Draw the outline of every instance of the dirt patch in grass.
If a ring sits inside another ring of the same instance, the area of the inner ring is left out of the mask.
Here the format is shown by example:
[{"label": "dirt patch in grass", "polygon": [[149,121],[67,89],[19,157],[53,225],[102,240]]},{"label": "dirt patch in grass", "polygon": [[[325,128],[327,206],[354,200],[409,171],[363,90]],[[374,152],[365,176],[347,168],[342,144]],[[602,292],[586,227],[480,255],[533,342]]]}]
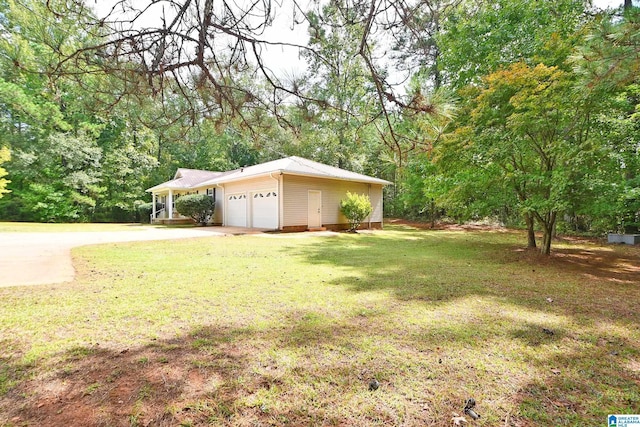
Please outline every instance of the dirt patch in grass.
[{"label": "dirt patch in grass", "polygon": [[640,275],[640,249],[636,248],[626,248],[622,251],[615,251],[603,249],[579,248],[568,248],[564,247],[555,251],[552,258],[560,266],[583,276],[618,283],[638,284],[638,278]]},{"label": "dirt patch in grass", "polygon": [[518,248],[514,249],[518,259],[529,263],[533,266],[538,265],[548,267],[554,267],[586,278],[613,283],[630,284],[637,284],[640,277],[640,246],[628,245],[606,245],[602,239],[592,238],[564,238],[554,240],[551,257],[543,255],[534,249]]},{"label": "dirt patch in grass", "polygon": [[[243,365],[244,353],[250,349],[238,349],[231,345],[217,345],[214,353],[203,352],[198,343],[202,341],[201,335],[190,335],[176,339],[158,340],[137,349],[106,349],[95,346],[76,349],[63,355],[56,365],[60,368],[50,371],[46,370],[12,390],[8,397],[17,404],[9,409],[8,420],[12,425],[65,426],[75,425],[96,426],[170,426],[195,424],[202,425],[222,425],[234,411],[233,407],[224,408],[224,402],[233,402],[238,398],[234,384]],[[207,400],[214,395],[217,407],[209,407]],[[219,331],[207,331],[212,335],[218,335]],[[261,381],[257,378],[248,381]]]},{"label": "dirt patch in grass", "polygon": [[507,231],[507,229],[499,224],[493,223],[478,222],[476,223],[472,222],[461,224],[450,222],[436,221],[435,223],[403,219],[399,218],[393,218],[389,219],[385,219],[385,224],[406,226],[423,230],[437,230],[460,231]]}]

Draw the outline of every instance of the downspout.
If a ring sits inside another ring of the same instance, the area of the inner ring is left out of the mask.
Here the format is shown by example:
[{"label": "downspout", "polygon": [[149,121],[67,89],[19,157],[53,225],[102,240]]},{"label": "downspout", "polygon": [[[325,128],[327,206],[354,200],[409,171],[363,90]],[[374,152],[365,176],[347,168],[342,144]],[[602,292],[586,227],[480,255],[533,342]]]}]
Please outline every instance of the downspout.
[{"label": "downspout", "polygon": [[[280,190],[280,181],[278,178],[274,178],[272,174],[274,173],[272,172],[269,173],[270,178],[274,179],[276,181],[278,194],[281,197],[278,199],[277,224],[277,230],[281,230],[281,226],[280,215],[281,211],[280,204],[282,200],[282,193]],[[279,173],[282,175],[282,172]]]},{"label": "downspout", "polygon": [[[373,209],[369,216],[368,223],[368,229],[371,230],[372,219]],[[371,200],[371,184],[368,184],[368,196],[370,202]]]},{"label": "downspout", "polygon": [[223,195],[222,202],[222,225],[226,227],[226,193],[224,190],[224,186],[220,184],[216,183],[216,187],[221,188],[222,190]]}]

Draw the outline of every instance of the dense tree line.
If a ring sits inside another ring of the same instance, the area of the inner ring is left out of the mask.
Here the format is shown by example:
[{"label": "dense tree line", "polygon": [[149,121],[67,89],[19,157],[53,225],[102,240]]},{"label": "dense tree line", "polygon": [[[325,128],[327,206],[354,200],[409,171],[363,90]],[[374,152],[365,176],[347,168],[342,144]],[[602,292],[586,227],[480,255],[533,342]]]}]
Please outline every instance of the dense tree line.
[{"label": "dense tree line", "polygon": [[[464,220],[490,217],[529,229],[529,246],[537,246],[534,231],[542,230],[541,251],[549,254],[552,236],[560,230],[599,233],[616,230],[637,231],[640,202],[638,35],[640,15],[630,1],[617,10],[599,11],[583,0],[548,1],[392,0],[273,3],[269,0],[243,3],[210,0],[116,1],[101,15],[82,0],[0,0],[0,218],[12,220],[61,221],[126,221],[135,219],[136,204],[145,201],[144,189],[172,177],[177,167],[223,170],[294,154],[395,181],[385,205],[391,215]],[[299,76],[273,72],[266,61],[268,47],[297,48],[307,67]],[[264,35],[278,15],[307,30],[306,40],[271,41]]]}]

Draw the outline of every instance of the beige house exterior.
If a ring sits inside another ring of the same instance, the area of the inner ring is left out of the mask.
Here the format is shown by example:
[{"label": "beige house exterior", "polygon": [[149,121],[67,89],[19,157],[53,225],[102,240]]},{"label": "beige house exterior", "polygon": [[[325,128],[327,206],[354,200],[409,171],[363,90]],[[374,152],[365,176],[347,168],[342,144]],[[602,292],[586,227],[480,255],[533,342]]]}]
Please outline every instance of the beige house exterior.
[{"label": "beige house exterior", "polygon": [[172,223],[189,221],[174,209],[175,200],[184,194],[208,194],[215,201],[215,212],[211,222],[218,225],[286,231],[298,231],[324,229],[339,230],[349,227],[346,219],[341,213],[339,207],[347,192],[369,195],[374,212],[361,225],[365,228],[381,228],[383,217],[383,187],[392,183],[386,181],[294,156],[226,172],[217,172],[186,169],[178,169],[174,179],[145,190],[151,193],[154,207],[151,217],[152,223]]}]

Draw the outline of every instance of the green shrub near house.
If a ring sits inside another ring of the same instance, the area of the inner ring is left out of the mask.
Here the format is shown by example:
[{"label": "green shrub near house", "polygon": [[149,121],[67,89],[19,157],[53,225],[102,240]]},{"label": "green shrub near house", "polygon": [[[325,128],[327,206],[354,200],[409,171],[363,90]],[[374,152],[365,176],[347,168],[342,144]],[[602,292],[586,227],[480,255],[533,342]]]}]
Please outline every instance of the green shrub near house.
[{"label": "green shrub near house", "polygon": [[[139,218],[140,223],[150,223],[151,215],[153,211],[153,203],[151,202],[146,203],[143,202],[135,204],[136,208]],[[160,204],[156,204],[158,211],[160,208]]]},{"label": "green shrub near house", "polygon": [[366,195],[348,192],[347,191],[345,199],[341,200],[340,205],[340,209],[347,219],[349,223],[349,231],[356,231],[364,219],[371,214],[372,210],[370,198]]},{"label": "green shrub near house", "polygon": [[176,210],[185,216],[192,218],[198,224],[205,225],[209,222],[214,212],[214,202],[208,195],[202,194],[194,194],[192,195],[188,195],[182,196],[176,200],[175,204]]}]

